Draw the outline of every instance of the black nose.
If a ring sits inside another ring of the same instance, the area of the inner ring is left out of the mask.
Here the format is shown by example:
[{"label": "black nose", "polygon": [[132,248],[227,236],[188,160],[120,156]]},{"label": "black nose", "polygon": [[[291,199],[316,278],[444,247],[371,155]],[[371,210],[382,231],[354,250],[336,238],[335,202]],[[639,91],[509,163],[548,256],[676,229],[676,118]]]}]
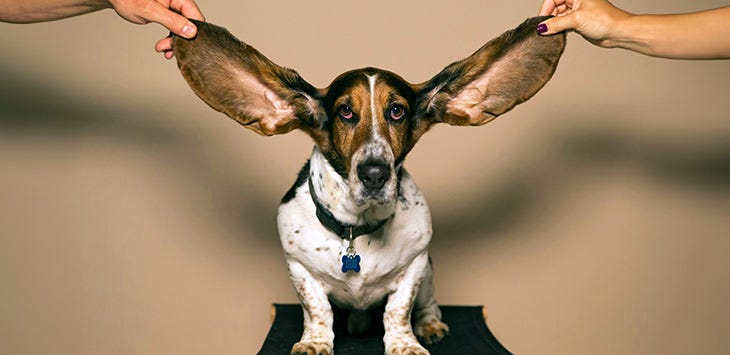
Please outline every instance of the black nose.
[{"label": "black nose", "polygon": [[385,184],[385,182],[389,179],[391,170],[389,166],[378,162],[365,162],[367,163],[360,164],[357,169],[358,176],[368,190],[372,191],[381,189]]}]

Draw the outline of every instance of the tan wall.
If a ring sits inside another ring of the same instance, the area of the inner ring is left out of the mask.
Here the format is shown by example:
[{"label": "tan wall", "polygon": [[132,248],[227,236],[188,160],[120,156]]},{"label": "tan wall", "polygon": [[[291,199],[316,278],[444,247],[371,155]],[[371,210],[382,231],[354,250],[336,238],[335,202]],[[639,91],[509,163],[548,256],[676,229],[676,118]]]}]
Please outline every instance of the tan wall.
[{"label": "tan wall", "polygon": [[[193,95],[171,62],[163,61],[151,48],[166,32],[157,26],[133,26],[106,11],[59,22],[30,25],[0,25],[0,354],[252,354],[259,348],[268,328],[271,302],[295,302],[275,231],[276,205],[310,151],[311,143],[302,133],[262,139],[210,109]],[[553,79],[535,98],[482,128],[438,127],[425,136],[406,164],[431,202],[436,235],[432,246],[438,299],[445,304],[485,304],[493,332],[509,349],[520,354],[730,354],[727,320],[730,316],[730,172],[730,61],[698,62],[660,60],[616,50],[598,49],[571,33],[567,50]],[[452,61],[464,57],[490,39],[537,12],[539,1],[304,1],[232,2],[199,0],[209,20],[224,26],[277,62],[296,69],[315,86],[323,86],[345,69],[372,65],[398,72],[413,83],[425,80]],[[688,11],[725,5],[727,1],[615,1],[635,12]]]}]

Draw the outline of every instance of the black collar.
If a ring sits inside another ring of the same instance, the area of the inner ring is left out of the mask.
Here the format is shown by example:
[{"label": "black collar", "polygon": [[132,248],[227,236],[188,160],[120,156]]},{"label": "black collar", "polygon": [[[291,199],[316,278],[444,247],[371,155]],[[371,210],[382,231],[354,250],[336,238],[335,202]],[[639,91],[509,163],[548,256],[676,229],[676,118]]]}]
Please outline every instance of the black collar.
[{"label": "black collar", "polygon": [[343,239],[353,239],[359,236],[374,233],[384,226],[384,224],[391,218],[389,217],[380,221],[374,225],[364,224],[366,225],[351,225],[343,223],[336,219],[332,213],[328,209],[323,206],[317,197],[312,181],[311,176],[309,179],[309,188],[312,199],[316,207],[316,215],[322,225]]}]

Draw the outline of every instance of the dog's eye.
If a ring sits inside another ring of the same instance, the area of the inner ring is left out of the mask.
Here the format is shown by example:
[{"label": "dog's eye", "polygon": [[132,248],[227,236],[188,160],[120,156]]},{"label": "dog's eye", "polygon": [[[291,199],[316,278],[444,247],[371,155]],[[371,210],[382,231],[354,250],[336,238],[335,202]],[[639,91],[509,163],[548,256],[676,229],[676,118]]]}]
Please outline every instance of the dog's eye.
[{"label": "dog's eye", "polygon": [[338,115],[343,119],[347,120],[352,119],[354,115],[349,105],[341,105],[338,109]]},{"label": "dog's eye", "polygon": [[393,120],[400,120],[405,114],[405,109],[402,105],[396,104],[394,104],[390,109],[390,118]]}]

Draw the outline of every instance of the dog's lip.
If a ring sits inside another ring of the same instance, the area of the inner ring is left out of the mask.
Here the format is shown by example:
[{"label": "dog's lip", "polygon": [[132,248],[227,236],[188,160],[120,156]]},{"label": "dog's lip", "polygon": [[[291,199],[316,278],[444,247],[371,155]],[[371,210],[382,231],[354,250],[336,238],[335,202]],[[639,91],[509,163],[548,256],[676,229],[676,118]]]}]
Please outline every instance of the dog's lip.
[{"label": "dog's lip", "polygon": [[371,191],[364,188],[360,191],[359,200],[366,202],[370,201],[375,202],[381,204],[387,204],[396,198],[393,196],[388,196],[391,194],[386,193],[387,185],[388,184],[386,181],[386,186],[380,189]]}]

